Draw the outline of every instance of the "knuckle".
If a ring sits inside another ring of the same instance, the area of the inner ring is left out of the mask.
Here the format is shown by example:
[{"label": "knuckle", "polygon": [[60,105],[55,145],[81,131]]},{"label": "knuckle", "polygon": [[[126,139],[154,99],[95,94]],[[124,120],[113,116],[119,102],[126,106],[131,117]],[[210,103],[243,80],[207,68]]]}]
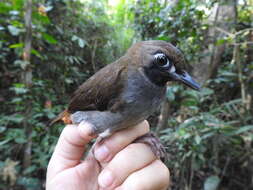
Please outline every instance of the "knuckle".
[{"label": "knuckle", "polygon": [[158,160],[159,167],[160,173],[159,171],[160,175],[160,178],[161,182],[165,184],[165,186],[168,186],[169,185],[170,177],[170,173],[168,168],[167,167],[162,161]]},{"label": "knuckle", "polygon": [[142,161],[146,160],[144,161],[153,160],[155,158],[152,151],[151,150],[148,146],[142,143],[134,143],[130,144],[126,147],[124,151],[124,155],[132,156],[130,157],[132,158],[136,158],[136,157],[140,159],[140,158],[145,159]]},{"label": "knuckle", "polygon": [[86,139],[84,138],[86,138],[85,129],[85,128],[81,126],[77,126],[78,135],[82,138]]},{"label": "knuckle", "polygon": [[66,128],[65,126],[62,132],[64,134],[69,134],[67,133],[71,130],[71,126],[67,125]]},{"label": "knuckle", "polygon": [[136,152],[136,149],[139,149],[137,148],[138,144],[134,143],[131,144],[129,144],[125,149],[126,152]]},{"label": "knuckle", "polygon": [[62,134],[63,138],[68,142],[72,140],[69,135],[70,134],[72,133],[72,128],[69,126],[67,126],[63,129]]},{"label": "knuckle", "polygon": [[144,144],[140,143],[134,143],[130,144],[126,147],[124,151],[124,155],[132,156],[130,157],[133,158],[137,157],[139,158],[142,156],[139,154],[149,153],[145,150],[148,150],[148,148],[146,148]]}]

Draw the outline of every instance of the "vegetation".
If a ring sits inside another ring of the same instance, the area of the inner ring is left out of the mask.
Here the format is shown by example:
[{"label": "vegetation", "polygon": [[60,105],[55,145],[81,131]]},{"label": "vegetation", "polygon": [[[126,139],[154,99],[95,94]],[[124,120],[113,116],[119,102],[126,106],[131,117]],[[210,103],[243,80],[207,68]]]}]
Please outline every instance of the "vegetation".
[{"label": "vegetation", "polygon": [[163,105],[160,112],[150,118],[150,122],[154,129],[166,146],[169,154],[168,166],[171,170],[173,190],[194,189],[214,190],[218,189],[245,190],[253,189],[253,99],[253,1],[221,0],[198,1],[192,0],[156,0],[130,1],[121,0],[114,4],[110,1],[104,0],[98,1],[82,0],[1,0],[0,5],[0,130],[0,189],[43,189],[47,164],[63,125],[59,123],[53,127],[48,126],[49,122],[63,109],[73,91],[85,80],[100,68],[120,57],[133,42],[142,40],[153,39],[166,40],[176,45],[183,51],[187,61],[191,64],[191,70],[203,87],[200,92],[193,91],[176,84],[169,84],[167,91],[167,100]]}]

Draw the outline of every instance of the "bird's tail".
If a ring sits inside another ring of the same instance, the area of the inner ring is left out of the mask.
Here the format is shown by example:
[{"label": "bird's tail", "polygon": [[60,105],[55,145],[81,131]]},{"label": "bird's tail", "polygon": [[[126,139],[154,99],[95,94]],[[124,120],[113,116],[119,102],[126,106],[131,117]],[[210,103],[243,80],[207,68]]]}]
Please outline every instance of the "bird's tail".
[{"label": "bird's tail", "polygon": [[72,122],[70,118],[70,114],[71,115],[68,111],[67,109],[62,112],[54,119],[50,122],[49,126],[51,126],[57,122],[61,121],[61,120],[66,124],[71,124]]}]

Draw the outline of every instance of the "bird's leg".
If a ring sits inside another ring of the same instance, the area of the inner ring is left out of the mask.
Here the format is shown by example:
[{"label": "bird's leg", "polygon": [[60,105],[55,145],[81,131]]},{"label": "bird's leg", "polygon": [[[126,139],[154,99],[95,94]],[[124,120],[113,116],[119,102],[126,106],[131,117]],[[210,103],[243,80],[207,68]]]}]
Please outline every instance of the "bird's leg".
[{"label": "bird's leg", "polygon": [[142,136],[137,138],[133,143],[143,143],[149,146],[157,158],[162,160],[163,162],[167,161],[167,155],[165,149],[165,148],[161,142],[160,142],[159,138],[155,136],[152,132],[150,132]]}]

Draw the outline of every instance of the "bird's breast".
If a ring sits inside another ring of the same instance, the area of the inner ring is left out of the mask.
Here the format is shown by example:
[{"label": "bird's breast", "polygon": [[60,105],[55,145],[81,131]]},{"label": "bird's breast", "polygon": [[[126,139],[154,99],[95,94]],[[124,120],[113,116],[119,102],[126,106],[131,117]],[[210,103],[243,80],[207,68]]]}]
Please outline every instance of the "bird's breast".
[{"label": "bird's breast", "polygon": [[157,86],[151,82],[149,80],[145,75],[145,74],[139,71],[135,71],[128,75],[128,79],[127,82],[125,90],[124,88],[123,98],[125,102],[127,109],[125,109],[127,113],[125,114],[129,115],[133,115],[136,117],[140,117],[140,119],[145,119],[155,111],[156,111],[164,99],[165,95],[165,91],[166,87],[161,87]]}]

